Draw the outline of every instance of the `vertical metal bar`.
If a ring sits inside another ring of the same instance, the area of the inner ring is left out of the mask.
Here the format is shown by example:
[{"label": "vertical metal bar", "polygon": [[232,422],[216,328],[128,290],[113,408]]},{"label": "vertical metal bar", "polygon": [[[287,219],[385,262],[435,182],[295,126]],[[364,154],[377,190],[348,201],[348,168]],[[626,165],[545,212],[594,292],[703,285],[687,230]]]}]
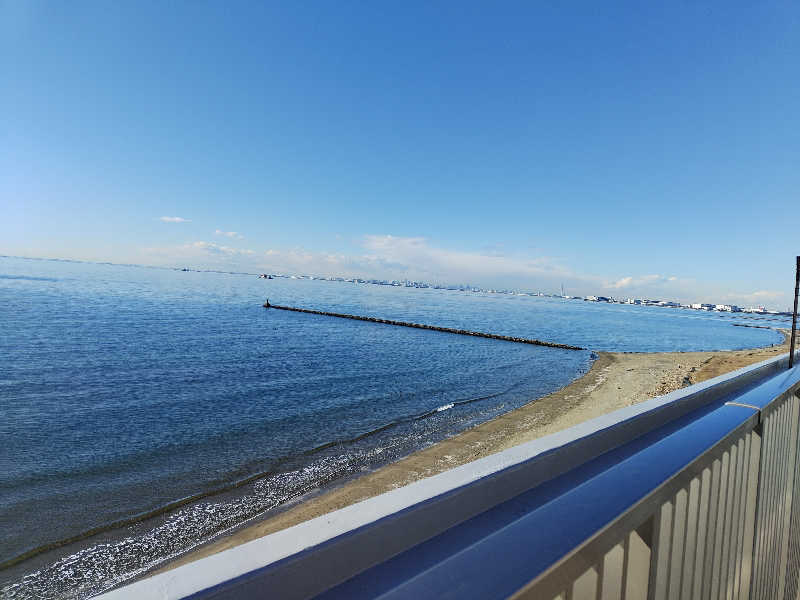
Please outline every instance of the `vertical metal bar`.
[{"label": "vertical metal bar", "polygon": [[770,422],[768,418],[762,421],[761,434],[761,443],[758,469],[758,486],[756,492],[756,509],[753,530],[753,557],[751,573],[751,581],[750,598],[755,599],[760,598],[760,580],[764,534],[763,527],[763,516],[765,508],[765,489],[767,477],[766,473],[767,465],[767,455],[769,448],[767,437]]},{"label": "vertical metal bar", "polygon": [[768,442],[770,449],[769,462],[764,473],[768,485],[766,498],[764,519],[761,525],[764,529],[764,545],[761,569],[761,597],[766,600],[775,598],[771,590],[772,576],[772,568],[774,564],[773,551],[775,532],[774,523],[779,485],[780,462],[779,458],[781,445],[780,440],[782,431],[780,426],[781,418],[781,411],[779,406],[770,416],[772,425]]},{"label": "vertical metal bar", "polygon": [[789,363],[789,368],[793,367],[794,358],[796,326],[797,322],[798,304],[798,293],[800,289],[800,256],[796,256],[796,281],[794,299],[794,303],[791,335]]},{"label": "vertical metal bar", "polygon": [[591,567],[576,579],[571,586],[571,596],[572,600],[596,600],[596,589],[597,591],[596,581],[599,575],[595,567]]},{"label": "vertical metal bar", "polygon": [[697,530],[698,534],[694,573],[694,581],[691,589],[691,593],[687,598],[700,598],[702,589],[705,560],[705,551],[707,543],[710,520],[709,519],[709,511],[712,483],[712,470],[710,466],[702,470],[700,486],[700,504],[698,518]]},{"label": "vertical metal bar", "polygon": [[768,581],[770,562],[770,548],[772,531],[770,527],[770,520],[774,507],[774,493],[777,483],[776,459],[779,435],[779,411],[775,410],[770,416],[769,438],[765,437],[765,441],[768,446],[768,461],[764,467],[763,476],[765,481],[764,500],[764,513],[759,527],[763,530],[763,544],[760,568],[760,588],[761,598],[769,600],[768,587]]},{"label": "vertical metal bar", "polygon": [[623,556],[621,580],[621,600],[626,600],[627,592],[628,573],[630,560],[630,539],[632,535],[635,535],[635,531],[627,533],[623,541]]},{"label": "vertical metal bar", "polygon": [[644,522],[627,536],[629,541],[627,579],[625,589],[625,600],[646,600],[651,597],[650,582],[650,577],[653,571],[652,567],[654,563],[656,521],[660,516],[660,508]]},{"label": "vertical metal bar", "polygon": [[732,536],[734,505],[737,496],[736,481],[736,476],[738,471],[739,459],[738,446],[734,443],[730,449],[730,455],[728,485],[726,501],[724,509],[724,520],[719,573],[719,598],[724,598],[728,586],[729,562]]},{"label": "vertical metal bar", "polygon": [[768,588],[770,598],[775,598],[775,586],[777,582],[778,561],[777,557],[783,533],[780,529],[783,489],[784,467],[786,463],[785,455],[786,445],[786,405],[781,403],[776,424],[778,434],[776,438],[775,467],[774,475],[775,483],[773,494],[773,505],[770,523],[770,529],[772,536],[769,548],[769,572]]},{"label": "vertical metal bar", "polygon": [[732,448],[730,489],[726,509],[726,521],[724,539],[724,547],[720,575],[721,584],[719,597],[727,599],[732,583],[733,578],[731,560],[732,562],[735,550],[736,507],[739,494],[739,476],[742,458],[738,444],[734,444]]},{"label": "vertical metal bar", "polygon": [[599,580],[597,593],[597,597],[603,600],[621,600],[624,594],[623,572],[625,568],[626,552],[626,548],[629,534],[626,534],[621,542],[617,544],[606,553],[603,560],[603,567],[602,580]]},{"label": "vertical metal bar", "polygon": [[597,600],[601,600],[603,597],[603,590],[606,566],[606,562],[608,558],[608,553],[600,561],[598,565],[595,566],[595,570],[597,571],[597,577],[594,596]]},{"label": "vertical metal bar", "polygon": [[670,574],[667,595],[671,598],[675,598],[680,594],[683,559],[685,555],[686,528],[688,501],[688,490],[682,489],[677,492],[674,501],[673,536],[670,557]]},{"label": "vertical metal bar", "polygon": [[766,417],[762,430],[763,434],[760,476],[760,483],[758,493],[758,510],[755,533],[756,537],[756,549],[753,567],[753,584],[752,597],[757,600],[769,600],[766,594],[766,573],[768,565],[768,539],[769,535],[768,522],[768,516],[771,509],[771,494],[775,476],[773,465],[773,457],[775,448],[776,428],[776,412],[772,412]]},{"label": "vertical metal bar", "polygon": [[747,504],[744,523],[745,527],[743,544],[744,550],[742,557],[740,596],[743,600],[748,600],[751,596],[751,584],[752,580],[755,545],[755,537],[756,517],[758,506],[758,495],[760,482],[762,437],[754,431],[749,433],[751,452],[749,466],[750,474],[748,479]]},{"label": "vertical metal bar", "polygon": [[741,467],[742,472],[739,489],[737,491],[739,498],[739,509],[736,516],[737,528],[737,534],[735,542],[735,552],[733,566],[733,583],[732,592],[729,597],[733,600],[738,600],[740,596],[741,573],[743,562],[743,555],[745,551],[744,538],[745,535],[748,493],[749,488],[748,483],[751,471],[751,453],[752,449],[751,442],[752,435],[750,431],[743,437],[743,443]]},{"label": "vertical metal bar", "polygon": [[788,435],[786,450],[788,454],[786,462],[786,470],[787,474],[784,480],[784,492],[781,498],[782,517],[781,526],[782,536],[779,556],[777,558],[779,563],[778,576],[778,591],[777,598],[782,598],[785,590],[790,538],[791,512],[794,487],[794,480],[796,476],[796,453],[797,447],[796,443],[798,431],[798,413],[797,398],[790,394],[786,402],[788,420],[785,424]]},{"label": "vertical metal bar", "polygon": [[672,533],[672,502],[668,500],[663,503],[655,517],[653,542],[648,590],[648,599],[653,600],[666,600],[669,574],[669,564]]},{"label": "vertical metal bar", "polygon": [[776,423],[777,427],[775,462],[774,478],[775,482],[769,528],[771,533],[769,548],[770,555],[768,560],[769,568],[767,572],[767,589],[769,598],[776,598],[776,590],[779,565],[778,555],[783,533],[779,528],[782,521],[782,513],[786,462],[784,457],[787,433],[786,420],[786,405],[784,402],[778,410]]},{"label": "vertical metal bar", "polygon": [[[797,528],[798,510],[800,503],[800,475],[798,471],[800,467],[800,388],[789,398],[793,408],[792,415],[792,443],[793,460],[791,474],[792,478],[791,487],[791,500],[789,504],[789,517],[787,521],[787,534],[789,541],[787,545],[787,579],[790,575],[788,569],[792,569],[791,577],[797,578],[796,558],[798,542],[800,538]],[[788,561],[792,560],[791,565]]]},{"label": "vertical metal bar", "polygon": [[[798,531],[800,524],[800,479],[795,470],[792,502],[791,519],[789,527],[790,546],[786,577],[787,585],[784,597],[790,600],[794,600],[797,596],[799,587],[800,569],[800,536]],[[799,429],[794,442],[795,450],[795,466],[800,462],[800,431]],[[796,399],[792,400],[800,405],[800,400]]]},{"label": "vertical metal bar", "polygon": [[710,598],[714,599],[718,598],[721,581],[721,572],[722,554],[724,542],[725,524],[725,512],[730,491],[730,475],[731,456],[730,452],[726,450],[723,454],[722,459],[722,466],[720,478],[720,488],[719,501],[716,507],[716,519],[715,535],[713,547],[713,559],[711,573],[711,591]]},{"label": "vertical metal bar", "polygon": [[736,481],[733,492],[733,511],[731,515],[731,535],[729,543],[730,549],[728,555],[728,574],[726,579],[725,599],[733,600],[734,594],[738,580],[739,549],[739,534],[741,530],[743,497],[747,495],[747,489],[743,484],[746,473],[745,438],[740,438],[737,451],[738,459],[736,465]]},{"label": "vertical metal bar", "polygon": [[712,475],[712,485],[709,499],[708,520],[708,531],[706,539],[706,547],[704,553],[703,584],[701,593],[698,597],[706,598],[710,597],[713,573],[714,544],[716,536],[717,514],[720,496],[722,467],[722,463],[720,459],[713,460]]},{"label": "vertical metal bar", "polygon": [[779,465],[780,469],[778,492],[776,498],[776,509],[774,518],[775,538],[772,550],[772,596],[778,599],[778,591],[782,586],[782,569],[781,558],[787,537],[783,527],[784,516],[786,505],[786,493],[789,465],[787,459],[787,451],[791,434],[791,425],[788,420],[792,410],[789,403],[784,401],[781,410],[781,440]]},{"label": "vertical metal bar", "polygon": [[684,550],[684,556],[682,581],[680,591],[680,597],[687,599],[692,598],[692,587],[694,578],[695,560],[698,543],[698,520],[700,507],[701,477],[697,476],[690,481],[689,488],[687,509],[686,532],[686,538]]}]

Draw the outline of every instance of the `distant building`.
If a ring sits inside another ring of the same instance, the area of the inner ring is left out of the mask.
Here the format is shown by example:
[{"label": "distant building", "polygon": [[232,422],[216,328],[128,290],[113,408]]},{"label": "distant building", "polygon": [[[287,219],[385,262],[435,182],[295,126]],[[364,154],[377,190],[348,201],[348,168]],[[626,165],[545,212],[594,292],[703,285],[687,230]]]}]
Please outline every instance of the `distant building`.
[{"label": "distant building", "polygon": [[749,313],[763,313],[767,312],[764,306],[760,306],[758,307],[751,307],[744,309],[744,312]]}]

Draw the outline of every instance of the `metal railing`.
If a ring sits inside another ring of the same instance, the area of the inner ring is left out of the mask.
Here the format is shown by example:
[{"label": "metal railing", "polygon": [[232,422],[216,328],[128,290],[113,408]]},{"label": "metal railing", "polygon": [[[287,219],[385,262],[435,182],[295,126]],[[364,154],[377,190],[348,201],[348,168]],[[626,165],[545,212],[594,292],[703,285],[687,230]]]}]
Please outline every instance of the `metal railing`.
[{"label": "metal railing", "polygon": [[108,598],[313,598],[526,598],[550,600],[615,599],[712,599],[800,600],[800,476],[797,472],[800,449],[800,366],[789,369],[786,355],[598,418],[565,431],[494,455],[112,592]]},{"label": "metal railing", "polygon": [[598,599],[713,599],[795,600],[798,596],[800,573],[800,476],[797,472],[800,410],[796,380],[784,377],[788,387],[776,398],[764,398],[759,389],[725,405],[756,410],[753,416],[626,513],[603,532],[557,566],[547,570],[513,597],[517,598]]},{"label": "metal railing", "polygon": [[[671,598],[746,598],[750,586],[760,438],[755,431],[756,419],[748,419],[745,426],[725,437],[723,441],[641,503],[622,515],[613,526],[562,564],[544,574],[516,596],[522,598],[557,598],[561,599],[596,598],[654,599]],[[593,566],[580,572],[587,563]]]}]

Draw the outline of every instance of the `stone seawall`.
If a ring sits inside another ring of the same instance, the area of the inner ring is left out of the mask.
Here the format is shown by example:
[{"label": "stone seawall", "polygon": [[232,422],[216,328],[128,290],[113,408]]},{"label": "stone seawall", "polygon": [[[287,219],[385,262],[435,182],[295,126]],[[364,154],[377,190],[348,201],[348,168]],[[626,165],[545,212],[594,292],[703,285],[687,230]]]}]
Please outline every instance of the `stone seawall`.
[{"label": "stone seawall", "polygon": [[276,305],[266,302],[263,307],[289,311],[356,320],[413,328],[437,331],[448,333],[493,339],[569,350],[586,350],[583,348],[570,345],[519,337],[509,336],[444,327],[363,316],[292,307]]}]

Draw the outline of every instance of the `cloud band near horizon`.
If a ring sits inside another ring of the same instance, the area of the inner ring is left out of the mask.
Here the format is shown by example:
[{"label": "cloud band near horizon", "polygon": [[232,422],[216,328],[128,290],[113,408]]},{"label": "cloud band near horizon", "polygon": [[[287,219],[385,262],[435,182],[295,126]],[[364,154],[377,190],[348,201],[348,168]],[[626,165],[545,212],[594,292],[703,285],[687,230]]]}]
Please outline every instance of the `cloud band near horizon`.
[{"label": "cloud band near horizon", "polygon": [[[360,242],[360,252],[350,254],[310,251],[302,248],[257,250],[230,247],[212,242],[198,241],[178,246],[146,249],[146,256],[162,264],[173,266],[184,263],[200,266],[218,266],[224,264],[231,269],[281,273],[426,281],[431,283],[470,284],[481,287],[556,292],[563,284],[570,295],[598,294],[678,300],[684,302],[723,300],[745,305],[781,300],[786,294],[774,291],[735,292],[718,285],[700,285],[691,278],[653,274],[604,278],[575,272],[560,259],[542,256],[534,257],[442,248],[421,237],[403,237],[388,235],[364,235]],[[218,230],[214,234],[242,240],[238,233]]]}]

